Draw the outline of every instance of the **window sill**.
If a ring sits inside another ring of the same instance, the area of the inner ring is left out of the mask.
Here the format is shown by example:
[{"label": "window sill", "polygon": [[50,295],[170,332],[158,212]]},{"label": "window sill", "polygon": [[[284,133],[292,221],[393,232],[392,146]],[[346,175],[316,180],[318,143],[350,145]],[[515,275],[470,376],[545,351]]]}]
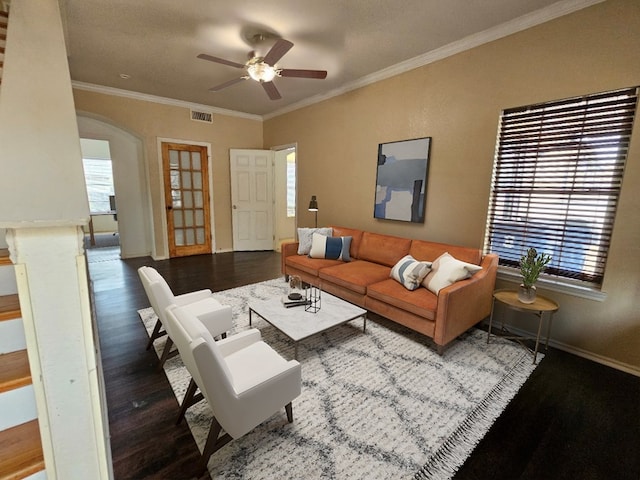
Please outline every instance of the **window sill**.
[{"label": "window sill", "polygon": [[[569,280],[561,280],[554,277],[547,277],[541,276],[538,280],[536,284],[539,288],[565,294],[579,297],[601,302],[605,300],[607,296],[605,292],[585,284],[574,283]],[[521,282],[521,277],[518,270],[512,268],[500,266],[498,270],[497,278],[501,280],[519,285]]]}]

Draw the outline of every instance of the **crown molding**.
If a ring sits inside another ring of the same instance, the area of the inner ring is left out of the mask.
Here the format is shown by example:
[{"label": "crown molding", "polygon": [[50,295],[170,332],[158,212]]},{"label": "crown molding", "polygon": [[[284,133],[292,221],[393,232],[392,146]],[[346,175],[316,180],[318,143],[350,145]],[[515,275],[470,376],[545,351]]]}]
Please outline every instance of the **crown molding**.
[{"label": "crown molding", "polygon": [[186,108],[190,109],[201,110],[215,114],[229,116],[238,117],[253,120],[262,121],[263,117],[259,115],[219,108],[208,105],[193,103],[175,99],[147,94],[110,87],[76,81],[71,81],[72,87],[81,90],[139,100],[149,102]]},{"label": "crown molding", "polygon": [[271,113],[263,115],[262,119],[267,120],[346,93],[354,90],[435,62],[465,51],[547,22],[560,17],[605,1],[606,0],[563,0],[552,5],[489,29],[467,37],[421,55],[412,58],[368,75],[323,94],[317,95],[295,103]]}]

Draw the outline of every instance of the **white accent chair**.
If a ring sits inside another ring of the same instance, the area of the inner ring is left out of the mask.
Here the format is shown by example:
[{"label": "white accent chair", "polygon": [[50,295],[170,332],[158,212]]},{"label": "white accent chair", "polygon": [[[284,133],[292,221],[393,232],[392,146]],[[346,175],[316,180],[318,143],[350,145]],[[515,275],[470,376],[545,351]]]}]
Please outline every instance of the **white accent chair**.
[{"label": "white accent chair", "polygon": [[176,316],[176,311],[179,307],[175,305],[170,305],[166,310],[165,318],[166,322],[172,333],[174,342],[180,354],[183,363],[192,376],[184,396],[176,423],[179,424],[183,419],[187,409],[204,398],[201,392],[197,393],[198,389],[198,385],[202,384],[198,371],[195,366],[195,362],[191,348],[191,343],[194,338],[200,337],[207,338],[207,340],[214,341],[213,337],[202,322],[194,320],[190,317],[185,320],[183,314],[180,321]]},{"label": "white accent chair", "polygon": [[[212,423],[204,449],[198,474],[202,474],[206,469],[210,456],[233,439],[241,437],[272,416],[284,405],[289,423],[293,422],[292,401],[301,394],[301,366],[295,359],[287,361],[261,339],[260,331],[256,329],[247,330],[215,342],[212,337],[187,310],[179,307],[172,307],[167,310],[175,320],[177,345],[182,346],[183,342],[190,339],[190,354],[180,352],[182,359],[213,412]],[[223,429],[226,433],[220,436]]]},{"label": "white accent chair", "polygon": [[[138,269],[138,273],[150,303],[158,318],[146,348],[150,349],[156,339],[168,333],[168,337],[157,368],[162,368],[166,360],[178,352],[171,352],[173,337],[170,324],[168,327],[165,317],[165,313],[168,306],[175,305],[186,308],[204,324],[213,337],[220,336],[225,337],[227,332],[233,328],[231,307],[222,304],[213,298],[211,289],[204,289],[175,296],[164,278],[153,267],[143,266]],[[163,325],[166,332],[160,331]]]}]

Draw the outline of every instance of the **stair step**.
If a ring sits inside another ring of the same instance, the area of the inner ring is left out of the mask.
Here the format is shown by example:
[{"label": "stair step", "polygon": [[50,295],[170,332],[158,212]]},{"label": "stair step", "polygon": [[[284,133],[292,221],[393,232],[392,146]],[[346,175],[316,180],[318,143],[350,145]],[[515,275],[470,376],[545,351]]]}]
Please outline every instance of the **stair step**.
[{"label": "stair step", "polygon": [[34,420],[0,432],[0,479],[22,479],[40,471],[44,470],[44,462],[38,422]]},{"label": "stair step", "polygon": [[[8,248],[0,248],[0,265],[12,265]],[[0,53],[4,50],[0,48]]]},{"label": "stair step", "polygon": [[21,314],[19,302],[19,298],[17,294],[8,295],[0,296],[0,321],[5,320],[20,318]]},{"label": "stair step", "polygon": [[26,350],[22,350],[0,355],[0,393],[1,393],[28,385],[32,383],[31,374]]}]

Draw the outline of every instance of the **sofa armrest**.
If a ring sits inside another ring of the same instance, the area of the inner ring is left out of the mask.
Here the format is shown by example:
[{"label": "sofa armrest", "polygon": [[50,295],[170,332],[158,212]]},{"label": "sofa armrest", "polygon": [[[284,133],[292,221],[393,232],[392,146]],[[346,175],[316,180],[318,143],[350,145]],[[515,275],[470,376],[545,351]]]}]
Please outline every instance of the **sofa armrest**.
[{"label": "sofa armrest", "polygon": [[281,272],[284,276],[286,270],[285,269],[285,265],[286,257],[296,255],[298,250],[299,242],[289,242],[281,244]]},{"label": "sofa armrest", "polygon": [[443,346],[485,318],[490,314],[498,267],[498,254],[487,254],[481,261],[482,270],[466,280],[458,282],[441,290],[438,295],[434,340],[437,345]]}]

